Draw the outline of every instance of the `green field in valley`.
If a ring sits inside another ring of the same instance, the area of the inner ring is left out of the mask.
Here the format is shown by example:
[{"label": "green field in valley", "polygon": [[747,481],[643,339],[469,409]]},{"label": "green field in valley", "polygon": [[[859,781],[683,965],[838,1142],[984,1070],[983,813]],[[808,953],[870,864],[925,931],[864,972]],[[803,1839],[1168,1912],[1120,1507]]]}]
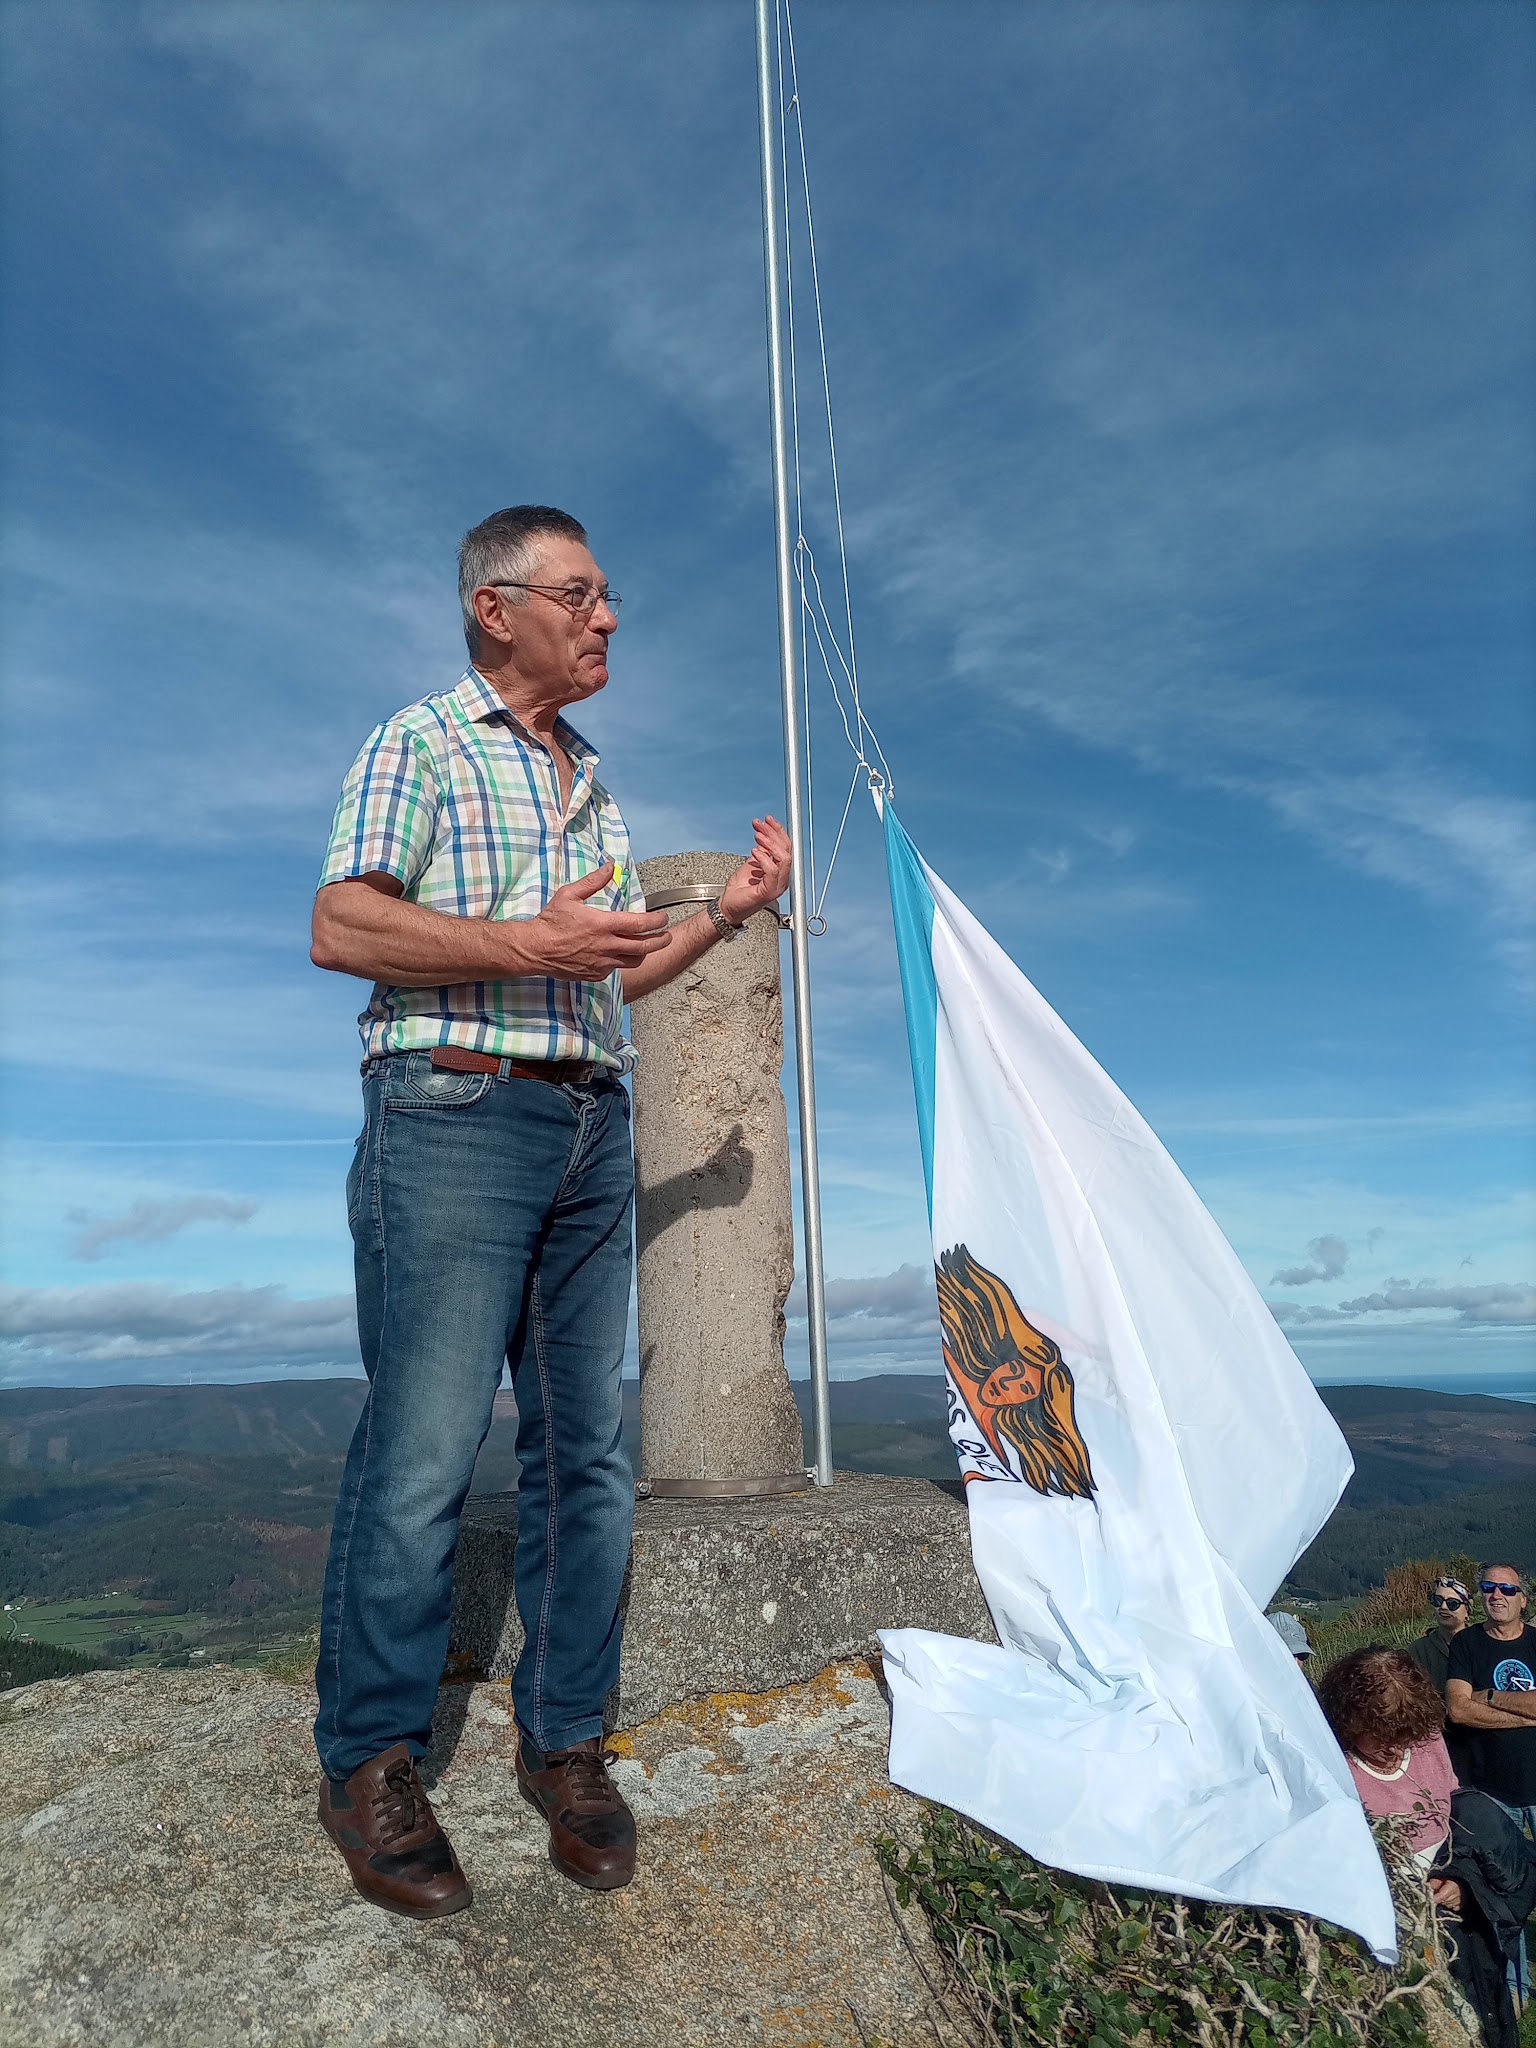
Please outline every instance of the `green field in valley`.
[{"label": "green field in valley", "polygon": [[94,1598],[37,1603],[13,1607],[8,1617],[19,1636],[125,1662],[153,1662],[167,1652],[200,1643],[213,1625],[207,1616],[191,1613],[169,1614],[160,1606],[127,1593],[105,1592]]},{"label": "green field in valley", "polygon": [[5,1614],[5,1639],[46,1645],[117,1665],[150,1667],[211,1662],[250,1666],[264,1662],[301,1630],[270,1629],[197,1611],[169,1612],[163,1603],[150,1602],[129,1593],[111,1591],[84,1598],[12,1604]]}]

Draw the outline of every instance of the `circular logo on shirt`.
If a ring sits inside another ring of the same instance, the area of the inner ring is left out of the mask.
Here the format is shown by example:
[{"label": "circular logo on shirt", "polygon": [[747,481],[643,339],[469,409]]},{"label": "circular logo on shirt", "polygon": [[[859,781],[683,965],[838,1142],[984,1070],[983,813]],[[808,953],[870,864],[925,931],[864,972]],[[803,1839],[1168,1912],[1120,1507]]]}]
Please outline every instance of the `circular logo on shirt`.
[{"label": "circular logo on shirt", "polygon": [[1494,1670],[1492,1678],[1492,1689],[1497,1691],[1526,1692],[1536,1690],[1536,1677],[1522,1660],[1511,1658],[1499,1662]]}]

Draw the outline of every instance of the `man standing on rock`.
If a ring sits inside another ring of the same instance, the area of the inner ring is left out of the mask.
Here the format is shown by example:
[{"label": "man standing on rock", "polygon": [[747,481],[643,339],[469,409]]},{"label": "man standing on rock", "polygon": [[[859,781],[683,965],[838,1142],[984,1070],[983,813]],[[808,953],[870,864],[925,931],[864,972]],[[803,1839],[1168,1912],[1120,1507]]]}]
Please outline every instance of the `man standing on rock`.
[{"label": "man standing on rock", "polygon": [[361,1351],[370,1386],[341,1483],[327,1568],[317,1680],[321,1819],[366,1899],[416,1919],[468,1906],[472,1892],[417,1777],[444,1662],[458,1521],[505,1362],[518,1404],[519,1489],[515,1592],[527,1639],[512,1682],[519,1789],[547,1819],[555,1867],[592,1889],[627,1884],[636,1864],[634,1818],[608,1777],[601,1710],[619,1669],[619,1598],[630,1545],[634,1483],[621,1439],[620,1373],[630,1282],[633,1181],[623,1006],[668,982],[784,891],[790,842],[775,819],[754,820],[754,850],[703,913],[675,927],[642,907],[621,812],[595,775],[596,752],[559,714],[605,687],[617,605],[575,519],[550,507],[519,506],[491,515],[460,546],[460,596],[472,664],[453,688],[407,707],[370,735],[346,779],[315,906],[313,960],[376,984],[361,1018],[365,1118],[348,1181]]},{"label": "man standing on rock", "polygon": [[[1493,1562],[1482,1565],[1477,1578],[1487,1617],[1483,1624],[1459,1632],[1449,1650],[1446,1695],[1448,1717],[1461,1728],[1477,1731],[1476,1746],[1463,1782],[1493,1798],[1528,1838],[1536,1839],[1536,1629],[1529,1624],[1527,1580],[1514,1565]],[[1522,2003],[1531,1994],[1526,1939],[1522,1932],[1516,1967],[1516,1985]]]}]

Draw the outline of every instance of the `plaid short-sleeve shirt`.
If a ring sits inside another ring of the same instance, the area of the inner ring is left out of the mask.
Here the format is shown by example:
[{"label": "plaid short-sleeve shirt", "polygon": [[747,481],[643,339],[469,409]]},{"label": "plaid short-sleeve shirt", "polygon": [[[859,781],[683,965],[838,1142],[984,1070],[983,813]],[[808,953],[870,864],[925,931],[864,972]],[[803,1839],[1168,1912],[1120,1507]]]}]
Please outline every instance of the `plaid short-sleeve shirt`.
[{"label": "plaid short-sleeve shirt", "polygon": [[[562,717],[555,730],[575,769],[570,800],[564,810],[553,758],[516,718],[473,667],[452,690],[425,698],[389,718],[369,736],[345,779],[319,886],[380,871],[401,881],[405,899],[439,911],[472,918],[513,919],[536,916],[555,889],[614,859],[615,879],[591,900],[598,909],[625,910],[645,907],[632,871],[628,833],[616,803],[594,775],[598,754]],[[617,972],[603,981],[575,983],[531,977],[426,989],[377,984],[359,1022],[366,1058],[448,1044],[526,1060],[578,1059],[624,1071],[634,1059],[623,1033],[623,984]]]}]

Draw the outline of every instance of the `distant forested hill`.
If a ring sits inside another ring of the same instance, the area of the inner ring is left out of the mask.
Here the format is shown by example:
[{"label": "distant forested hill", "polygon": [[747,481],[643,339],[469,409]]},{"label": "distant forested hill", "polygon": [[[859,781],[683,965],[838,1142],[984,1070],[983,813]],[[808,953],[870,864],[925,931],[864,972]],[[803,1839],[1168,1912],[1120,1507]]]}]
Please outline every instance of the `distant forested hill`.
[{"label": "distant forested hill", "polygon": [[[366,1390],[361,1379],[212,1386],[0,1390],[0,1573],[6,1596],[51,1601],[91,1597],[107,1587],[128,1588],[164,1610],[215,1616],[306,1613],[317,1598],[330,1513],[346,1448]],[[1351,1443],[1358,1469],[1343,1504],[1295,1570],[1293,1589],[1321,1598],[1344,1597],[1378,1582],[1392,1565],[1410,1556],[1508,1548],[1519,1562],[1536,1563],[1536,1407],[1490,1397],[1355,1386],[1322,1393]],[[937,1377],[889,1375],[833,1384],[834,1453],[841,1467],[954,1480],[943,1381]],[[515,1484],[515,1408],[505,1392],[475,1474],[477,1491],[501,1491]],[[638,1451],[638,1388],[626,1386],[626,1436]],[[807,1414],[810,1389],[801,1383],[795,1393]]]},{"label": "distant forested hill", "polygon": [[1413,1505],[1385,1504],[1361,1510],[1350,1505],[1348,1496],[1292,1570],[1287,1589],[1298,1596],[1328,1600],[1358,1596],[1383,1581],[1389,1570],[1410,1559],[1446,1558],[1451,1554],[1504,1559],[1529,1569],[1536,1558],[1536,1492],[1524,1481],[1441,1494]]},{"label": "distant forested hill", "polygon": [[1396,1388],[1359,1386],[1320,1389],[1321,1395],[1349,1441],[1357,1468],[1346,1499],[1353,1509],[1425,1501],[1477,1487],[1524,1479],[1536,1493],[1536,1405],[1479,1395],[1456,1395]]},{"label": "distant forested hill", "polygon": [[361,1378],[234,1385],[128,1386],[88,1388],[29,1388],[0,1390],[0,1465],[77,1474],[141,1454],[223,1457],[344,1455],[367,1388]]},{"label": "distant forested hill", "polygon": [[[227,1458],[344,1455],[366,1388],[361,1378],[226,1385],[0,1389],[0,1467],[77,1475],[142,1454]],[[1320,1390],[1351,1444],[1357,1467],[1349,1502],[1357,1508],[1428,1500],[1446,1493],[1525,1476],[1536,1488],[1536,1406],[1492,1397],[1361,1386]],[[833,1420],[840,1432],[896,1430],[949,1459],[944,1382],[936,1375],[879,1375],[832,1385]],[[516,1418],[509,1392],[497,1398],[492,1444]],[[626,1383],[626,1425],[638,1423],[638,1387]],[[799,1381],[794,1387],[803,1415],[809,1416],[809,1386]]]}]

